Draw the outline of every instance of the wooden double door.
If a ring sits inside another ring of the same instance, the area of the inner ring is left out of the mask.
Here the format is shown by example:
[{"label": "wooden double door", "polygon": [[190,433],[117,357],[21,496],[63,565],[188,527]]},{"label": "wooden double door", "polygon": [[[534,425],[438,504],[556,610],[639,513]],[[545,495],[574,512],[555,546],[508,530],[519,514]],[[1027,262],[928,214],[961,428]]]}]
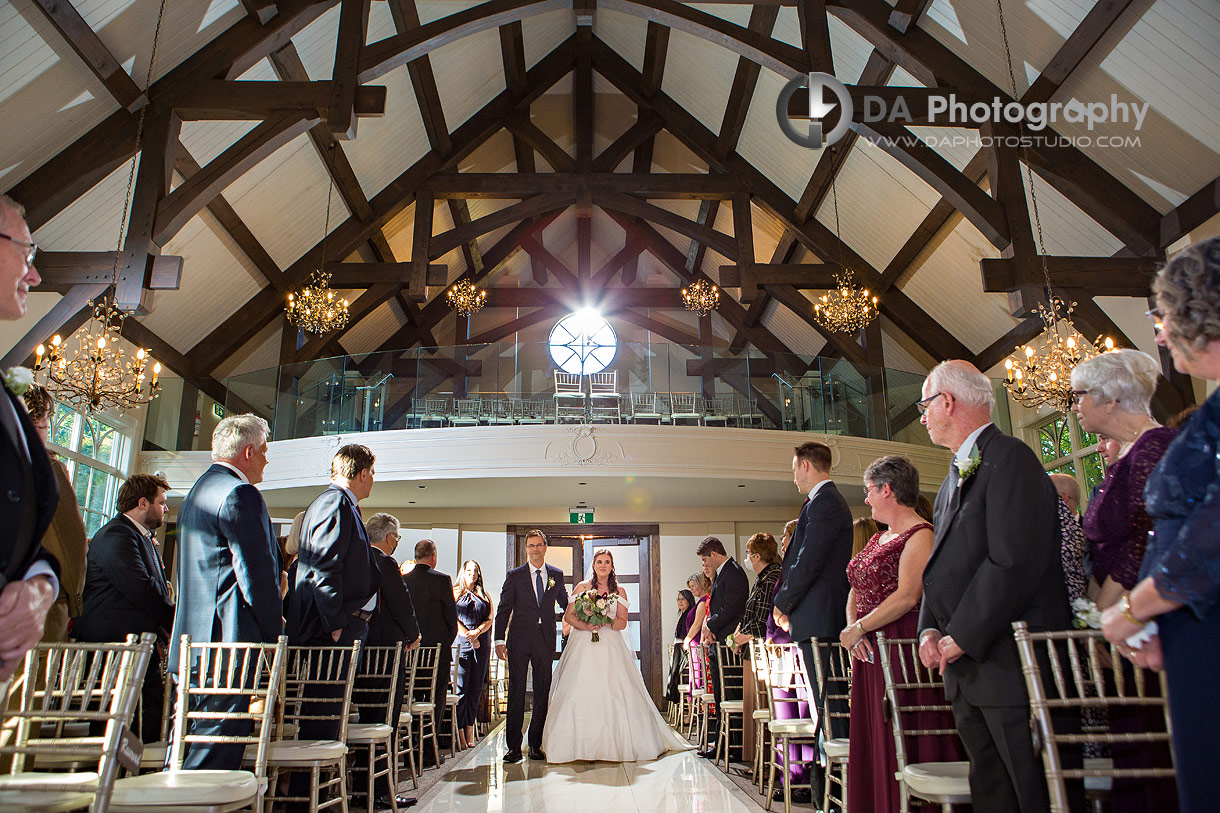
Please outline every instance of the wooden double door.
[{"label": "wooden double door", "polygon": [[[526,563],[525,546],[526,534],[535,527],[548,535],[547,563],[563,571],[568,592],[591,575],[591,565],[595,550],[608,547],[614,557],[616,578],[627,594],[629,606],[628,625],[625,632],[649,691],[658,707],[663,696],[666,666],[663,640],[661,634],[659,552],[657,542],[658,527],[654,525],[545,525],[541,526],[508,526],[507,567],[511,569]],[[556,614],[557,628],[561,623],[561,614]]]}]

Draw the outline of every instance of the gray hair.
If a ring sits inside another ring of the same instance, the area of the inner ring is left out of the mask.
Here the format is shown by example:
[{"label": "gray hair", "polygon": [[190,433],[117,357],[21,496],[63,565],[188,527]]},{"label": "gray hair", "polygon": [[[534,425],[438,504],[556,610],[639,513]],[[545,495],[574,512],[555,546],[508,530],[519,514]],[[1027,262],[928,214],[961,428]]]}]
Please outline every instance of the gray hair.
[{"label": "gray hair", "polygon": [[437,555],[437,548],[435,542],[429,539],[423,539],[416,543],[414,551],[414,558],[417,560],[430,558]]},{"label": "gray hair", "polygon": [[265,442],[269,436],[269,426],[266,420],[254,414],[239,414],[227,416],[218,423],[212,435],[211,456],[214,461],[226,461],[239,457],[243,449],[248,446],[258,446]]},{"label": "gray hair", "polygon": [[919,493],[919,472],[909,459],[900,455],[890,455],[879,458],[869,465],[864,474],[863,479],[874,486],[889,485],[900,505],[911,508],[915,508]]},{"label": "gray hair", "polygon": [[391,533],[397,534],[400,528],[399,519],[388,513],[376,513],[365,522],[365,528],[370,544],[376,544],[381,542]]},{"label": "gray hair", "polygon": [[24,206],[7,195],[0,194],[0,209],[6,208],[16,213],[19,217],[24,218],[26,215],[26,210]]},{"label": "gray hair", "polygon": [[1129,413],[1149,415],[1149,404],[1155,392],[1160,365],[1150,356],[1138,350],[1122,348],[1103,353],[1081,362],[1072,371],[1071,382],[1074,389],[1086,391],[1102,402],[1116,402],[1120,408]]},{"label": "gray hair", "polygon": [[1166,341],[1183,350],[1204,350],[1211,340],[1220,339],[1220,237],[1213,237],[1190,246],[1182,251],[1158,272],[1153,284],[1158,306],[1164,310],[1167,320]]},{"label": "gray hair", "polygon": [[934,394],[940,392],[952,394],[956,400],[970,406],[994,408],[995,396],[989,380],[974,365],[962,360],[947,360],[934,367],[926,379],[927,389]]}]

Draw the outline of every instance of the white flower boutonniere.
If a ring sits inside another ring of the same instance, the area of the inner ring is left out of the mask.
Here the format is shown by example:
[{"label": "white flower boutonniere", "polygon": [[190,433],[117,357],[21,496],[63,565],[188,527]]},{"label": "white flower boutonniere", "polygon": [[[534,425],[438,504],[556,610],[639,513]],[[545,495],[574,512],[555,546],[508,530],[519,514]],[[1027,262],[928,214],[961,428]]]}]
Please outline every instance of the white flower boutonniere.
[{"label": "white flower boutonniere", "polygon": [[981,454],[976,443],[971,449],[967,460],[963,461],[959,459],[955,458],[954,463],[958,470],[959,476],[958,487],[960,488],[965,481],[974,473],[975,473],[981,464]]},{"label": "white flower boutonniere", "polygon": [[554,588],[555,584],[555,581],[553,577],[548,577],[547,588],[550,589]]},{"label": "white flower boutonniere", "polygon": [[25,394],[34,383],[34,373],[29,369],[22,366],[15,366],[7,369],[4,373],[3,378],[5,387],[10,390],[13,394],[19,397]]}]

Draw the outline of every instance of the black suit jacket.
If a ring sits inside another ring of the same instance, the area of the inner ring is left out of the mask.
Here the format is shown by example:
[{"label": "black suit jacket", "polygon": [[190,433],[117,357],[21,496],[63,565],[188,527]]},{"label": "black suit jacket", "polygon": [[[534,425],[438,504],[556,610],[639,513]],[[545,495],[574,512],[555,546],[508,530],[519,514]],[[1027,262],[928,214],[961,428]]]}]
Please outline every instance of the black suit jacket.
[{"label": "black suit jacket", "polygon": [[[422,564],[418,564],[402,578],[410,594],[416,613],[422,646],[433,646],[438,644],[451,645],[457,634],[457,612],[450,579],[447,575]],[[447,648],[442,654],[448,658]]]},{"label": "black suit jacket", "polygon": [[1055,490],[1032,448],[989,425],[976,440],[982,463],[956,488],[946,478],[938,493],[934,512],[935,546],[923,573],[923,597],[919,620],[919,631],[934,629],[951,636],[966,654],[949,667],[945,676],[946,694],[951,700],[960,693],[975,706],[1024,706],[1029,701],[1010,624],[1024,619],[1032,631],[1068,629],[1070,616],[1061,565]]},{"label": "black suit jacket", "polygon": [[726,642],[739,625],[744,614],[749,592],[749,580],[739,563],[730,556],[723,564],[713,583],[705,625],[714,635],[718,643]]},{"label": "black suit jacket", "polygon": [[412,597],[399,571],[397,562],[390,556],[374,547],[374,555],[381,573],[381,578],[377,610],[369,622],[368,636],[366,642],[367,646],[395,646],[401,643],[410,644],[421,636]]},{"label": "black suit jacket", "polygon": [[267,508],[259,490],[227,467],[214,462],[195,483],[179,509],[178,599],[170,645],[169,668],[176,673],[178,668],[177,649],[181,634],[190,634],[194,640],[204,642],[275,642],[283,630],[278,549]]},{"label": "black suit jacket", "polygon": [[835,639],[846,625],[846,608],[849,586],[846,576],[846,567],[851,558],[853,534],[851,513],[846,501],[833,482],[827,482],[802,509],[794,536],[784,557],[782,584],[775,598],[775,607],[788,616],[793,640],[802,641],[815,637]]},{"label": "black suit jacket", "polygon": [[[21,580],[29,567],[39,560],[46,561],[59,577],[59,563],[40,544],[58,506],[59,490],[50,459],[36,430],[19,398],[0,385],[0,397],[6,398],[13,411],[0,407],[0,530],[0,587],[9,581]],[[29,452],[27,459],[22,442]]]},{"label": "black suit jacket", "polygon": [[290,598],[286,620],[289,639],[295,645],[343,629],[350,614],[362,609],[378,591],[381,575],[356,506],[346,492],[337,485],[332,484],[308,506],[302,525],[295,585]]},{"label": "black suit jacket", "polygon": [[173,623],[174,606],[170,598],[159,559],[149,539],[122,513],[100,528],[91,541],[88,550],[82,612],[74,628],[76,640],[99,642],[123,641],[127,634],[150,632],[166,637]]},{"label": "black suit jacket", "polygon": [[542,604],[538,602],[531,566],[527,563],[509,571],[506,575],[496,612],[494,627],[494,640],[505,642],[510,650],[518,641],[527,646],[538,639],[554,648],[556,632],[555,619],[556,605],[561,610],[566,610],[569,600],[563,573],[559,568],[546,564],[547,583],[544,590]]}]

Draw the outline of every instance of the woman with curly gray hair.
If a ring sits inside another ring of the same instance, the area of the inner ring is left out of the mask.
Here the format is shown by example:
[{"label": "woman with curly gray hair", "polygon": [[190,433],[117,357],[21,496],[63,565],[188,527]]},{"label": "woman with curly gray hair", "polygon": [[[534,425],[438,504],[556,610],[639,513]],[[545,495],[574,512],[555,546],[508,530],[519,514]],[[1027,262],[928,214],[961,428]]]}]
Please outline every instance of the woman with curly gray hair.
[{"label": "woman with curly gray hair", "polygon": [[[1214,732],[1220,729],[1220,707],[1215,698],[1215,680],[1220,671],[1220,503],[1220,390],[1216,390],[1184,424],[1149,478],[1144,494],[1147,510],[1154,523],[1137,584],[1102,615],[1103,634],[1137,664],[1166,670],[1180,809],[1187,813],[1214,809]],[[1168,347],[1175,366],[1182,373],[1210,381],[1220,380],[1220,238],[1213,238],[1185,249],[1160,271],[1154,283],[1156,306],[1149,314],[1156,327],[1158,344]]]}]

